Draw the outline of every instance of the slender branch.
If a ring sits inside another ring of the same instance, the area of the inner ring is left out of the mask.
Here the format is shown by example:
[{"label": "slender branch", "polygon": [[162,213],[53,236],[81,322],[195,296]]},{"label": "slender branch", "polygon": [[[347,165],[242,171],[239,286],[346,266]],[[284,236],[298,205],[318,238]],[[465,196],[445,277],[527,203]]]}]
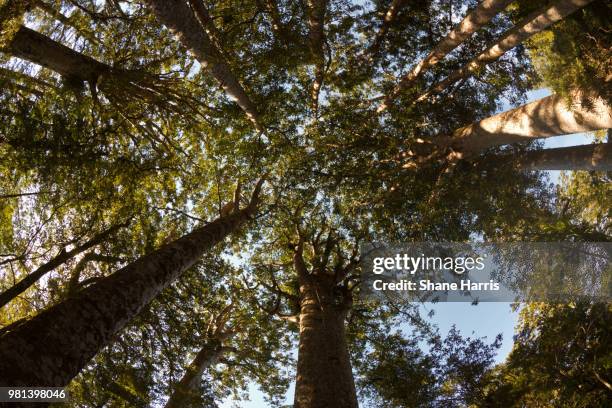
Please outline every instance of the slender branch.
[{"label": "slender branch", "polygon": [[42,265],[13,286],[0,294],[0,308],[4,306],[16,297],[25,291],[43,276],[86,250],[103,242],[115,233],[120,229],[129,225],[129,220],[128,222],[116,225],[96,235],[84,243],[67,252],[65,248],[56,256]]}]

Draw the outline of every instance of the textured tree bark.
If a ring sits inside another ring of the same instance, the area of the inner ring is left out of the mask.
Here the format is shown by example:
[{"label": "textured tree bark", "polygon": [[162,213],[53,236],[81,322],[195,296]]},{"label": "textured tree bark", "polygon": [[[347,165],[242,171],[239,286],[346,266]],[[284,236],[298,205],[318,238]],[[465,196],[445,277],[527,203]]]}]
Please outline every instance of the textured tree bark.
[{"label": "textured tree bark", "polygon": [[181,379],[176,386],[174,391],[163,408],[185,408],[192,405],[192,402],[197,401],[198,394],[196,392],[198,383],[202,377],[203,372],[218,360],[227,349],[221,346],[221,342],[213,342],[202,347],[191,363],[190,363]]},{"label": "textured tree bark", "polygon": [[294,407],[299,408],[353,408],[357,407],[356,393],[346,340],[345,327],[345,319],[347,310],[344,306],[335,304],[336,298],[334,294],[335,283],[332,276],[327,275],[319,276],[313,275],[300,279],[300,330],[296,385]]},{"label": "textured tree bark", "polygon": [[[456,130],[451,138],[445,140],[441,140],[441,144],[449,144],[456,150],[466,155],[477,154],[490,147],[554,136],[612,128],[612,109],[602,98],[596,95],[585,95],[579,91],[575,91],[572,98],[575,102],[569,107],[564,99],[557,95],[552,95],[511,110],[490,117],[468,126]],[[580,102],[586,98],[590,101],[591,106],[585,106]]]},{"label": "textured tree bark", "polygon": [[203,2],[203,0],[188,0],[189,5],[194,10],[195,15],[206,32],[207,35],[216,48],[222,53],[220,38],[221,38],[220,34],[216,28],[213,20],[206,6]]},{"label": "textured tree bark", "polygon": [[204,68],[208,69],[224,90],[241,108],[259,131],[264,130],[259,121],[259,115],[255,106],[223,57],[221,53],[214,45],[196,18],[193,12],[184,0],[144,0],[149,5],[159,20],[173,32],[181,44],[191,51]]},{"label": "textured tree bark", "polygon": [[26,27],[21,26],[14,36],[8,47],[8,51],[14,56],[37,64],[52,70],[69,79],[74,79],[84,82],[97,83],[99,77],[110,72],[111,67],[83,54],[77,52],[53,40]]},{"label": "textured tree bark", "polygon": [[592,2],[594,0],[559,0],[551,5],[547,5],[540,9],[533,12],[519,22],[498,41],[471,61],[466,65],[450,74],[447,78],[435,85],[426,92],[417,98],[415,102],[423,101],[433,94],[441,92],[460,79],[466,77],[483,66],[496,60],[509,50],[515,47],[534,35],[542,31],[551,25]]},{"label": "textured tree bark", "polygon": [[24,292],[46,274],[83,252],[94,246],[99,245],[110,237],[121,228],[128,224],[122,224],[114,226],[95,236],[83,244],[69,251],[63,251],[51,260],[45,263],[8,289],[0,294],[0,309],[19,295]]},{"label": "textured tree bark", "polygon": [[384,111],[399,92],[409,87],[411,83],[430,68],[441,60],[449,53],[470,37],[483,26],[490,22],[497,14],[503,10],[510,4],[512,0],[484,0],[473,10],[450,32],[438,44],[434,49],[407,74],[402,78],[398,84],[377,109],[378,113]]},{"label": "textured tree bark", "polygon": [[255,212],[262,183],[260,179],[248,207],[213,221],[141,258],[58,304],[27,321],[5,328],[0,338],[0,386],[66,386],[101,348],[112,342],[114,337],[140,310],[191,266],[207,251],[245,223]]},{"label": "textured tree bark", "polygon": [[608,143],[596,144],[530,151],[516,161],[519,168],[526,170],[567,170],[608,171],[612,171],[612,144]]}]

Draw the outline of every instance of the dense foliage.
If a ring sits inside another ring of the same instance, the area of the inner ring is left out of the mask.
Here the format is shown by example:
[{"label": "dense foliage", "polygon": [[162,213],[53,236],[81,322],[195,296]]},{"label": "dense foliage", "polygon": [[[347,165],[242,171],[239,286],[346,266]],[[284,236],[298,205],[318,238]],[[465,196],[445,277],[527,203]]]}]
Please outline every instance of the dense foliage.
[{"label": "dense foliage", "polygon": [[[230,237],[156,297],[70,384],[73,406],[143,407],[163,404],[174,391],[197,352],[207,346],[224,349],[200,380],[192,406],[212,406],[227,398],[245,398],[255,382],[273,405],[281,405],[295,371],[295,350],[299,340],[300,289],[302,285],[297,254],[312,275],[335,275],[329,291],[346,309],[346,335],[359,397],[372,406],[422,407],[491,406],[603,406],[610,397],[610,308],[600,304],[526,305],[508,362],[493,369],[493,358],[501,342],[463,337],[456,329],[442,336],[414,306],[370,302],[359,297],[358,245],[368,241],[569,240],[610,241],[610,176],[604,172],[576,172],[565,175],[559,188],[550,185],[546,175],[501,164],[497,157],[519,155],[540,145],[494,147],[481,156],[456,162],[436,148],[436,139],[497,112],[505,105],[517,106],[526,101],[526,92],[541,84],[567,96],[575,88],[596,90],[609,100],[610,50],[609,4],[598,0],[430,99],[414,104],[414,98],[466,63],[536,7],[521,0],[496,17],[401,92],[384,113],[375,113],[380,101],[415,62],[424,57],[477,4],[475,0],[327,1],[322,40],[315,40],[310,2],[243,0],[171,2],[202,5],[209,16],[198,20],[215,52],[207,63],[159,20],[149,1],[42,0],[0,3],[0,292],[108,229],[114,232],[102,242],[72,254],[5,305],[0,305],[0,343],[3,331],[65,300],[153,250],[223,215],[236,190],[249,191],[258,178],[266,177],[263,201],[253,222]],[[73,50],[83,65],[75,71],[51,51],[27,59],[18,42],[26,27]],[[221,62],[257,109],[255,119],[218,80]],[[392,3],[400,9],[392,21],[384,20]],[[94,66],[94,78],[79,75]]]}]

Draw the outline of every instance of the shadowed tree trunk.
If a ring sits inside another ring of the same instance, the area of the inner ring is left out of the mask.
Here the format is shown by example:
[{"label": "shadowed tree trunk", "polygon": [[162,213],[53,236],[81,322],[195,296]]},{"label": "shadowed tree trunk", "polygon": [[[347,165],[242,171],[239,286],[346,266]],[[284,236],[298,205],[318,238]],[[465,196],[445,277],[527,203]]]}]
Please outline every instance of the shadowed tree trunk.
[{"label": "shadowed tree trunk", "polygon": [[357,408],[357,401],[345,331],[345,319],[350,306],[350,297],[343,297],[339,302],[337,294],[337,282],[333,274],[315,270],[311,273],[307,270],[302,257],[302,248],[301,243],[294,257],[294,263],[299,279],[299,298],[300,302],[299,323],[300,328],[297,373],[294,408]]},{"label": "shadowed tree trunk", "polygon": [[66,386],[100,349],[112,342],[116,334],[138,314],[140,310],[198,260],[204,253],[236,230],[254,215],[263,180],[259,180],[248,206],[243,209],[235,208],[234,212],[211,222],[141,258],[85,289],[27,321],[17,323],[6,328],[0,338],[0,386]]},{"label": "shadowed tree trunk", "polygon": [[512,0],[484,0],[472,11],[442,40],[438,44],[434,49],[407,74],[403,76],[398,84],[386,98],[384,102],[377,108],[377,112],[381,112],[385,110],[399,92],[409,87],[416,79],[430,68],[441,60],[449,53],[470,37],[483,26],[490,22],[497,14],[503,10],[510,4]]},{"label": "shadowed tree trunk", "polygon": [[519,168],[526,170],[575,170],[602,171],[612,171],[612,144],[608,143],[596,144],[549,149],[533,151],[528,152],[516,161]]},{"label": "shadowed tree trunk", "polygon": [[224,90],[241,108],[259,131],[264,130],[259,121],[259,115],[255,106],[225,60],[221,52],[213,43],[196,18],[193,11],[184,0],[145,0],[159,20],[175,34],[179,42],[194,54],[196,58],[213,76]]},{"label": "shadowed tree trunk", "polygon": [[214,24],[214,22],[206,6],[202,0],[188,0],[188,3],[193,10],[196,17],[206,32],[207,35],[217,49],[222,53],[227,50],[221,50],[221,36]]},{"label": "shadowed tree trunk", "polygon": [[77,52],[35,31],[23,26],[21,26],[14,36],[7,49],[10,54],[16,57],[29,61],[47,68],[69,79],[74,79],[84,82],[97,83],[100,76],[111,71],[111,67],[83,54]]},{"label": "shadowed tree trunk", "polygon": [[[490,147],[497,146],[541,138],[611,128],[612,124],[612,110],[603,99],[595,95],[586,95],[576,90],[572,95],[574,103],[569,107],[563,97],[556,95],[552,95],[511,110],[490,117],[468,126],[456,130],[451,138],[443,139],[441,144],[451,145],[454,149],[465,155],[477,154]],[[587,98],[590,106],[580,103]]]},{"label": "shadowed tree trunk", "polygon": [[419,102],[426,99],[431,95],[441,92],[457,81],[467,76],[481,68],[481,67],[494,61],[501,57],[506,52],[520,44],[532,36],[542,31],[551,25],[561,20],[567,16],[592,2],[594,0],[559,0],[551,5],[547,5],[540,9],[533,12],[519,22],[498,41],[471,61],[466,65],[450,74],[447,78],[432,87],[428,91],[417,98],[414,102]]},{"label": "shadowed tree trunk", "polygon": [[19,295],[24,292],[46,274],[83,252],[90,248],[100,244],[109,238],[120,229],[128,225],[127,223],[118,225],[114,226],[103,232],[95,236],[83,244],[76,247],[69,251],[62,250],[59,254],[49,261],[45,263],[8,289],[0,294],[0,309]]}]

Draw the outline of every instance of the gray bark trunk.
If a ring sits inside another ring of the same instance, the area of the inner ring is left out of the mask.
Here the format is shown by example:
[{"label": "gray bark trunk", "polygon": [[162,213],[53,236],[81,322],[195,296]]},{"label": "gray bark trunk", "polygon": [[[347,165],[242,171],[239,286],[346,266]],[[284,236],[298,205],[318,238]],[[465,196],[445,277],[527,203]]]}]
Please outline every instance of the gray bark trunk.
[{"label": "gray bark trunk", "polygon": [[69,251],[63,251],[58,255],[49,261],[45,263],[8,289],[0,294],[0,308],[1,308],[24,292],[46,274],[83,252],[105,241],[126,224],[123,224],[114,226],[103,232],[95,236],[83,244]]},{"label": "gray bark trunk", "polygon": [[300,278],[300,328],[297,373],[294,408],[354,408],[358,406],[345,332],[345,319],[347,311],[344,306],[335,304],[336,300],[333,292],[335,285],[333,276],[317,276],[312,275]]},{"label": "gray bark trunk", "polygon": [[387,97],[383,103],[378,107],[378,112],[385,110],[388,105],[399,92],[406,88],[429,68],[436,64],[441,60],[449,53],[470,37],[483,26],[490,22],[497,14],[503,10],[510,4],[512,0],[484,0],[462,20],[460,24],[457,26],[441,40],[435,48],[406,75],[402,77],[399,83]]},{"label": "gray bark trunk", "polygon": [[460,79],[466,77],[483,66],[496,60],[505,53],[523,42],[532,36],[540,32],[574,12],[584,7],[594,0],[559,0],[551,5],[547,5],[541,9],[535,11],[523,19],[504,35],[494,44],[471,61],[466,65],[450,74],[446,79],[435,85],[424,94],[417,98],[416,102],[424,100],[433,94],[441,92]]},{"label": "gray bark trunk", "polygon": [[[511,110],[490,117],[468,126],[456,130],[450,140],[452,147],[466,155],[479,153],[490,147],[554,136],[612,128],[612,109],[603,99],[595,95],[585,95],[577,91],[573,93],[574,103],[568,108],[566,102],[561,96],[552,95]],[[580,102],[587,96],[591,106],[587,107]]]},{"label": "gray bark trunk", "polygon": [[246,208],[215,220],[139,259],[80,292],[23,323],[7,327],[0,338],[0,386],[66,386],[101,348],[109,344],[120,330],[146,305],[190,267],[207,251],[241,226],[254,214],[262,181],[257,185],[250,204]]},{"label": "gray bark trunk", "polygon": [[596,144],[549,149],[528,152],[522,157],[517,160],[518,167],[525,170],[570,170],[574,171],[578,170],[597,171],[612,171],[612,144],[608,143]]},{"label": "gray bark trunk", "polygon": [[12,40],[8,46],[8,51],[14,56],[37,64],[56,72],[66,78],[71,79],[75,79],[84,82],[97,83],[99,77],[111,71],[111,67],[83,54],[77,52],[41,34],[26,27],[22,26],[15,34]]},{"label": "gray bark trunk", "polygon": [[255,106],[223,57],[220,51],[214,45],[196,18],[191,8],[186,4],[185,0],[144,0],[149,5],[159,20],[173,32],[181,44],[191,51],[204,68],[208,69],[223,89],[241,108],[259,131],[264,130],[259,121],[259,115]]}]

